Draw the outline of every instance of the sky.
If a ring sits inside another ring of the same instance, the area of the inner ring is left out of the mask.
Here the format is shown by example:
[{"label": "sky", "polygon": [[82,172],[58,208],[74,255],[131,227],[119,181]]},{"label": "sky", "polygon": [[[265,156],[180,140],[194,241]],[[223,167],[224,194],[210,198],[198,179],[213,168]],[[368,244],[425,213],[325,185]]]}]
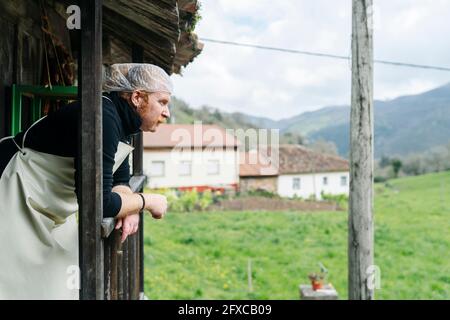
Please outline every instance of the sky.
[{"label": "sky", "polygon": [[[238,47],[205,42],[204,50],[183,72],[182,76],[176,75],[172,77],[175,87],[175,95],[196,108],[206,105],[228,112],[238,111],[257,116],[263,116],[276,120],[289,117],[326,106],[350,104],[351,80],[351,70],[349,61]],[[268,46],[351,56],[351,0],[200,0],[202,18],[194,31],[199,37]],[[374,32],[374,59],[450,67],[450,0],[374,0],[373,12]],[[450,72],[406,68],[374,64],[374,99],[387,100],[403,95],[417,94],[450,82]]]}]

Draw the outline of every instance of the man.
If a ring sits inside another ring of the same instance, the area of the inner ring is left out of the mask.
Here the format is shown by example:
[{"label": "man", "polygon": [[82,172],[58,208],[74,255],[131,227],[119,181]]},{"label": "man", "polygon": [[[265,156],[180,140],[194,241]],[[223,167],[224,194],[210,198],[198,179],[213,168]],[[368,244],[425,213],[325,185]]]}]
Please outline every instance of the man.
[{"label": "man", "polygon": [[[78,172],[79,162],[78,137],[79,103],[75,102],[47,115],[34,124],[26,131],[0,140],[0,250],[0,299],[78,299],[78,291],[67,287],[67,268],[78,264],[78,228],[75,215],[78,210]],[[155,131],[160,123],[171,116],[168,107],[172,90],[172,84],[168,75],[159,67],[149,64],[115,64],[105,72],[103,103],[103,198],[104,216],[117,218],[117,228],[122,228],[122,241],[138,230],[140,210],[147,209],[155,219],[163,218],[167,208],[166,198],[162,195],[133,193],[129,187],[130,172],[128,156],[132,149],[128,145],[131,136],[142,131]]]}]

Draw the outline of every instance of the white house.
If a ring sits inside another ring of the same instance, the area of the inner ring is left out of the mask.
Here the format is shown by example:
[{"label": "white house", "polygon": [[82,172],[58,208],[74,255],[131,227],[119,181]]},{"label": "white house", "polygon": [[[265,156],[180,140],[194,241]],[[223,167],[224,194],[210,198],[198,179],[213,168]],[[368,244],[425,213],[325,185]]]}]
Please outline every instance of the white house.
[{"label": "white house", "polygon": [[321,193],[337,195],[340,194],[349,194],[349,164],[347,160],[336,156],[319,153],[299,145],[280,145],[278,155],[278,167],[271,170],[260,171],[261,164],[254,164],[242,163],[240,167],[241,190],[262,189],[276,193],[284,197],[289,197],[298,196],[304,198],[308,198],[315,195],[315,199],[321,199]]},{"label": "white house", "polygon": [[219,126],[198,124],[193,125],[177,124],[161,124],[155,133],[144,133],[144,148],[143,161],[144,173],[148,178],[148,188],[175,188],[183,190],[196,188],[199,192],[208,189],[215,190],[236,189],[239,182],[239,169],[238,140]]},{"label": "white house", "polygon": [[277,184],[277,190],[279,195],[289,197],[296,195],[306,199],[314,194],[316,199],[321,199],[321,193],[331,194],[335,195],[340,194],[349,194],[349,162],[341,157],[316,152],[299,145],[281,145],[279,153],[279,172]]}]

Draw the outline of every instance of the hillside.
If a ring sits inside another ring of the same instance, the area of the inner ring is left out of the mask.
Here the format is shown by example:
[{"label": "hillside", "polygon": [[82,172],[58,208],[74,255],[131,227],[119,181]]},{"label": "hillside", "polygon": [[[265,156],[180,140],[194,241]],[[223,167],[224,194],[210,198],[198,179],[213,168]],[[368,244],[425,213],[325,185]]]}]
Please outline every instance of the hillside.
[{"label": "hillside", "polygon": [[[426,151],[435,146],[446,144],[450,142],[450,83],[443,86],[421,94],[401,97],[387,101],[374,101],[375,156],[379,158],[384,155],[394,156]],[[323,140],[332,141],[338,148],[339,153],[343,156],[348,156],[349,146],[349,128],[350,106],[335,106],[325,107],[316,111],[302,113],[297,116],[277,121],[262,117],[256,117],[243,113],[226,113],[210,107],[204,107],[200,109],[193,109],[181,100],[174,99],[173,110],[176,123],[193,123],[194,119],[201,120],[207,123],[215,123],[227,128],[280,128],[283,143],[294,143],[303,142],[302,136],[308,141]]]}]

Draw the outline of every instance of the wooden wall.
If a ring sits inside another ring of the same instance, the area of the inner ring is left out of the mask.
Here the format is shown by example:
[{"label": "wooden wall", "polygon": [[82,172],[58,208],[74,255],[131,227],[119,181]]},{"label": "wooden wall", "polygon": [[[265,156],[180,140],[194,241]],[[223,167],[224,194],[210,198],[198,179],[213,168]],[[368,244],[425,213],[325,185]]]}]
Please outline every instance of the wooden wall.
[{"label": "wooden wall", "polygon": [[34,85],[39,84],[42,75],[43,49],[41,42],[41,36],[40,27],[36,23],[40,19],[38,2],[27,0],[17,0],[13,1],[0,1],[0,106],[0,138],[9,134],[9,127],[11,96],[10,98],[11,86],[13,83],[20,84],[29,84]]}]

